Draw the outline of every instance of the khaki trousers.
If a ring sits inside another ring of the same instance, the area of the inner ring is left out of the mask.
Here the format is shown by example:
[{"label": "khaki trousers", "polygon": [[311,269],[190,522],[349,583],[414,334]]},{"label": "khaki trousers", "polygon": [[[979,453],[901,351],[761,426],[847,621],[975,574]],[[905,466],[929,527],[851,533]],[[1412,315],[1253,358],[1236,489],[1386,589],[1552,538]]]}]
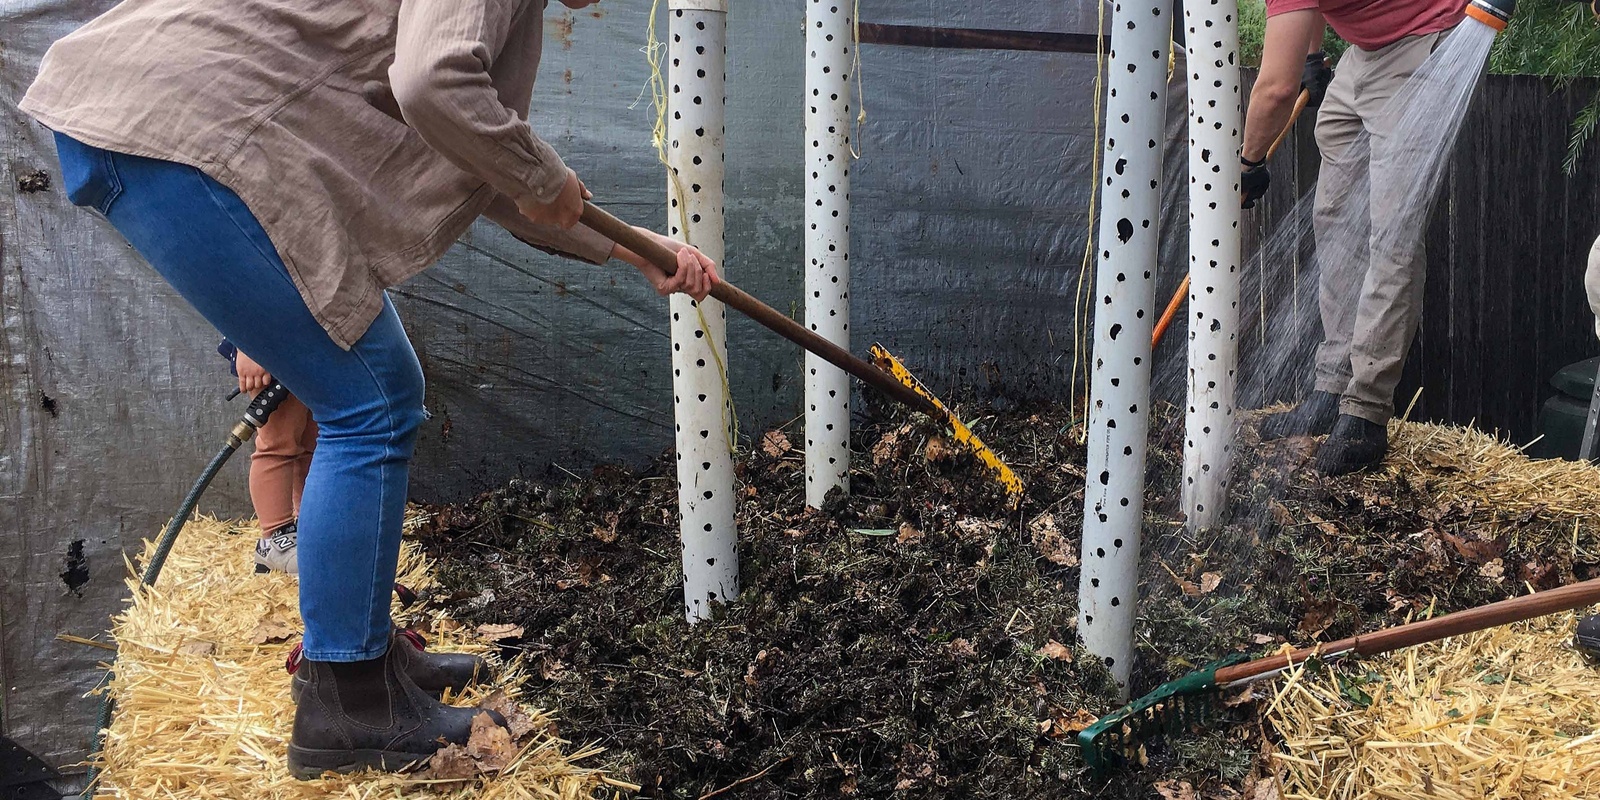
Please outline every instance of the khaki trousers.
[{"label": "khaki trousers", "polygon": [[1339,411],[1384,425],[1394,414],[1394,393],[1420,319],[1425,270],[1420,236],[1413,252],[1396,252],[1374,248],[1371,221],[1396,212],[1385,207],[1385,196],[1404,195],[1382,185],[1385,175],[1397,172],[1386,167],[1405,149],[1394,137],[1401,115],[1382,112],[1449,32],[1441,32],[1405,38],[1375,52],[1352,47],[1344,55],[1319,111],[1315,133],[1322,160],[1313,218],[1320,272],[1319,299],[1324,338],[1316,355],[1316,388],[1342,397]]}]

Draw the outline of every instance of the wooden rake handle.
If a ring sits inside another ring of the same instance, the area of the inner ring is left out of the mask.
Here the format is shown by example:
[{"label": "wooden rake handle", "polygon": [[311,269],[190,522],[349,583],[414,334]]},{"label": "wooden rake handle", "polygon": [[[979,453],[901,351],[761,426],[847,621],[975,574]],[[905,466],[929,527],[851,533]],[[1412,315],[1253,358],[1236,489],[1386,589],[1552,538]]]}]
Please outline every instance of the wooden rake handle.
[{"label": "wooden rake handle", "polygon": [[1369,656],[1547,615],[1600,603],[1600,579],[1595,579],[1433,618],[1344,639],[1316,647],[1272,656],[1217,670],[1215,681],[1218,686],[1259,677],[1299,664],[1316,655],[1329,657],[1350,653]]},{"label": "wooden rake handle", "polygon": [[[943,422],[946,416],[937,406],[871,363],[854,355],[723,279],[714,286],[710,295],[806,350],[822,358],[904,405]],[[673,251],[590,202],[586,201],[581,220],[587,226],[646,259],[671,276],[677,270],[677,254]]]},{"label": "wooden rake handle", "polygon": [[[1190,276],[1186,274],[1154,327],[1152,334],[1152,350],[1156,347],[1182,307],[1190,282]],[[1269,160],[1292,129],[1299,116],[1309,102],[1309,90],[1303,89],[1298,97],[1293,109],[1290,119],[1278,136],[1271,144],[1264,160]]]}]

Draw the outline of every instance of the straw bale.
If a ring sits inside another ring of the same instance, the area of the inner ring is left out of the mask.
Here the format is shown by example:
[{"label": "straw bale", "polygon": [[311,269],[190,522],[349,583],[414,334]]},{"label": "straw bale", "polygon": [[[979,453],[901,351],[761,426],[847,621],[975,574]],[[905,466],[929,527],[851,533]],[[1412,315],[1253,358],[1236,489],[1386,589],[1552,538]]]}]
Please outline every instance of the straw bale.
[{"label": "straw bale", "polygon": [[[567,743],[555,737],[555,721],[542,711],[524,707],[537,733],[505,772],[493,777],[448,781],[376,773],[298,782],[288,774],[284,757],[294,711],[284,662],[300,631],[295,578],[279,574],[254,575],[251,554],[256,528],[203,517],[187,525],[154,588],[142,588],[130,577],[134,598],[112,629],[119,648],[111,690],[119,705],[108,735],[98,796],[152,800],[159,798],[226,798],[230,800],[289,800],[293,798],[487,798],[491,800],[567,800],[611,795],[621,783],[576,763],[600,752],[592,746],[564,753]],[[431,629],[429,649],[494,655],[470,627],[451,624],[437,612],[412,610],[408,620]],[[401,557],[400,582],[423,591],[431,584],[430,563],[407,542]],[[500,665],[499,686],[474,689],[450,702],[470,706],[499,687],[515,698],[522,679],[521,664]],[[397,620],[407,616],[396,606]]]},{"label": "straw bale", "polygon": [[1493,435],[1473,428],[1396,421],[1390,428],[1391,449],[1385,463],[1384,473],[1426,477],[1437,493],[1475,499],[1508,516],[1543,509],[1560,515],[1589,516],[1600,515],[1600,468],[1583,461],[1529,459],[1520,448],[1513,447]]},{"label": "straw bale", "polygon": [[1467,800],[1510,798],[1600,798],[1600,674],[1584,656],[1567,646],[1578,616],[1568,613],[1458,637],[1366,661],[1292,672],[1281,682],[1266,715],[1282,740],[1269,758],[1286,800],[1360,800],[1421,797]]}]

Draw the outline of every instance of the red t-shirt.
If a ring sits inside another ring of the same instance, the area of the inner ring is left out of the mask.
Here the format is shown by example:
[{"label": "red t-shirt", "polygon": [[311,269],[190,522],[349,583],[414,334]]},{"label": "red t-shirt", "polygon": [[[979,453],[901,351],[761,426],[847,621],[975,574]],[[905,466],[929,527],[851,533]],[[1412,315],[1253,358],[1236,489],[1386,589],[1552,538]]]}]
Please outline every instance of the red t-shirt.
[{"label": "red t-shirt", "polygon": [[1464,18],[1465,0],[1265,0],[1267,17],[1307,9],[1320,9],[1327,22],[1341,38],[1362,49],[1376,50],[1409,36],[1433,33],[1454,27]]}]

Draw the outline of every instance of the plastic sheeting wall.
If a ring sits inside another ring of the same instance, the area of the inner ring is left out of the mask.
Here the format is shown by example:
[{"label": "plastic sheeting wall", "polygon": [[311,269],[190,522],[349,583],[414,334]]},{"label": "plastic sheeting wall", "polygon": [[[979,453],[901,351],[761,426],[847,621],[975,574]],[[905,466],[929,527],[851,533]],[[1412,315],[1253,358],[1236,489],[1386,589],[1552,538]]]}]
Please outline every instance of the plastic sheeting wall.
[{"label": "plastic sheeting wall", "polygon": [[[80,696],[94,684],[104,651],[55,640],[58,633],[94,636],[123,602],[123,553],[159,528],[241,408],[221,402],[229,382],[212,333],[101,221],[67,204],[57,189],[22,194],[17,179],[37,169],[55,173],[50,136],[14,108],[49,43],[112,4],[103,0],[6,0],[0,7],[0,450],[0,677],[4,731],[57,765],[82,758],[94,704]],[[1065,395],[1072,365],[1073,299],[1084,246],[1093,133],[1093,56],[868,46],[862,48],[867,122],[857,141],[865,157],[854,171],[853,332],[859,346],[882,340],[938,391],[967,386],[986,396],[1021,398]],[[395,291],[427,373],[431,419],[420,445],[412,486],[417,500],[453,500],[517,474],[544,475],[612,459],[640,463],[672,446],[665,303],[622,266],[595,268],[534,253],[492,225],[480,223],[438,266]],[[750,292],[798,316],[802,276],[802,3],[735,1],[728,22],[727,248],[731,274]],[[551,8],[534,121],[612,212],[651,225],[663,219],[660,167],[651,148],[644,41],[646,3],[628,0],[577,13]],[[746,437],[799,415],[801,358],[796,348],[731,314],[729,351],[735,402]],[[876,0],[862,10],[867,22],[1092,33],[1097,9],[1089,2],[948,4],[909,0]],[[203,508],[229,514],[247,513],[243,457],[211,489]],[[1171,101],[1182,119],[1181,80]]]}]

